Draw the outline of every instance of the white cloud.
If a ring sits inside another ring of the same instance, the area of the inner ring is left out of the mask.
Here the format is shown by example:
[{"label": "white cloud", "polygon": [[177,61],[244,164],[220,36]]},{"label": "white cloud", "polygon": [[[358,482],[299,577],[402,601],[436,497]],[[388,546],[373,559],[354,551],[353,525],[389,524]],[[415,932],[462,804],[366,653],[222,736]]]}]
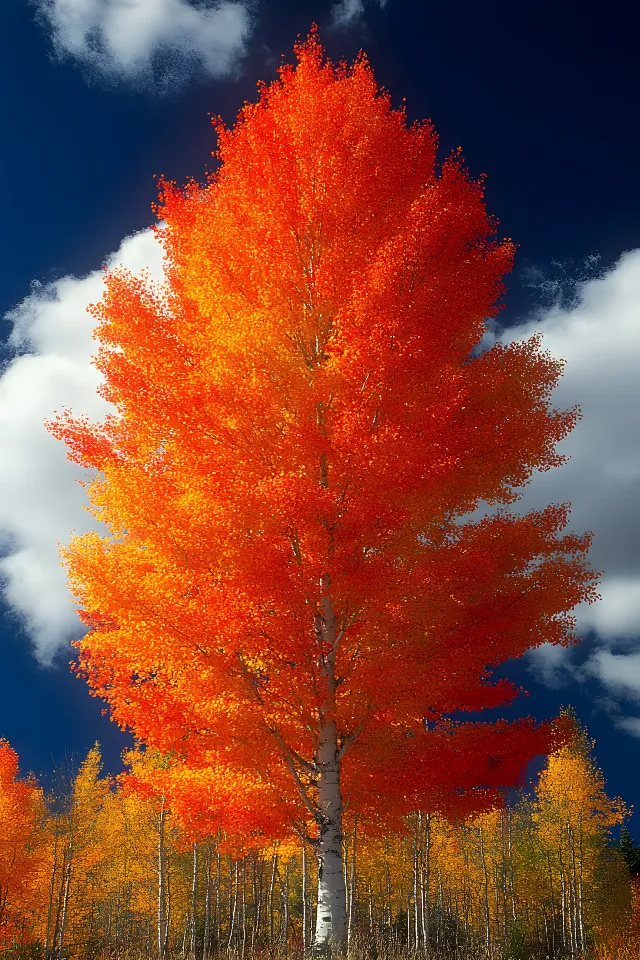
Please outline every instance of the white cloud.
[{"label": "white cloud", "polygon": [[[603,572],[600,601],[576,609],[579,632],[595,631],[607,645],[591,657],[581,673],[598,677],[606,687],[623,696],[640,690],[640,653],[612,654],[611,648],[625,642],[627,647],[640,646],[640,430],[637,423],[640,406],[640,377],[637,372],[640,355],[640,250],[626,252],[605,275],[575,284],[570,302],[558,292],[556,304],[538,313],[528,324],[509,329],[499,338],[504,341],[524,339],[537,330],[543,330],[543,345],[552,355],[566,359],[565,372],[553,397],[556,407],[580,405],[583,417],[559,449],[572,457],[565,466],[534,477],[524,493],[519,510],[567,500],[572,502],[571,527],[578,531],[593,529],[592,564]],[[547,683],[573,670],[569,654],[559,650],[552,660],[544,647],[532,659]]]},{"label": "white cloud", "polygon": [[593,654],[586,665],[586,671],[596,676],[609,688],[614,691],[618,691],[631,699],[640,701],[640,651],[626,654],[615,654],[607,649],[600,649]]},{"label": "white cloud", "polygon": [[[338,0],[331,9],[332,25],[337,28],[344,28],[349,27],[361,21],[364,15],[365,9],[365,0]],[[376,0],[380,8],[385,8],[387,0]]]},{"label": "white cloud", "polygon": [[251,0],[208,0],[195,5],[187,0],[35,0],[40,20],[51,30],[54,49],[58,55],[70,57],[92,71],[112,80],[146,80],[162,86],[185,79],[194,73],[214,77],[222,77],[233,73],[245,51],[252,24],[250,14]]},{"label": "white cloud", "polygon": [[560,647],[549,643],[545,643],[528,654],[530,664],[538,678],[550,688],[559,688],[565,685],[568,681],[577,679],[577,674],[571,659],[571,648]]},{"label": "white cloud", "polygon": [[609,692],[608,696],[599,698],[598,705],[609,714],[615,727],[635,737],[640,738],[640,717],[624,715],[622,700],[632,701],[635,706],[640,702],[640,650],[627,654],[615,654],[606,648],[601,648],[592,655],[580,672],[584,675],[592,676],[602,682]]},{"label": "white cloud", "polygon": [[535,475],[523,494],[520,510],[567,500],[572,502],[571,525],[577,531],[589,529],[595,531],[591,558],[595,567],[604,571],[601,589],[602,601],[578,610],[580,630],[593,629],[607,637],[640,636],[640,511],[637,504],[640,475],[640,433],[637,412],[640,407],[640,378],[637,371],[640,354],[640,250],[625,253],[604,276],[577,285],[573,303],[565,307],[557,305],[541,312],[525,325],[506,329],[500,340],[523,340],[539,329],[543,334],[543,347],[566,361],[565,371],[554,394],[554,404],[562,409],[579,403],[583,417],[559,449],[572,458],[563,467]]},{"label": "white cloud", "polygon": [[[108,405],[95,393],[101,376],[89,362],[97,347],[92,337],[94,322],[85,306],[102,298],[103,274],[98,269],[84,278],[65,277],[46,286],[35,285],[32,293],[5,318],[14,325],[9,344],[20,354],[11,362],[0,380],[0,533],[4,556],[0,563],[0,572],[5,598],[24,624],[41,662],[48,662],[60,646],[78,633],[80,625],[69,599],[57,550],[57,541],[67,541],[71,528],[80,533],[90,527],[92,520],[82,506],[86,502],[82,487],[73,481],[85,477],[85,471],[66,460],[65,446],[47,433],[42,422],[64,406],[101,420]],[[162,248],[149,230],[125,239],[117,252],[107,259],[110,267],[121,263],[138,273],[146,265],[157,280],[162,276]]]},{"label": "white cloud", "polygon": [[640,717],[632,717],[621,717],[615,720],[615,725],[619,728],[624,730],[633,736],[640,738]]},{"label": "white cloud", "polygon": [[582,629],[592,629],[601,635],[617,639],[631,638],[640,635],[640,573],[634,576],[608,575],[605,568],[602,584],[599,590],[601,598],[595,605],[578,610],[578,618]]}]

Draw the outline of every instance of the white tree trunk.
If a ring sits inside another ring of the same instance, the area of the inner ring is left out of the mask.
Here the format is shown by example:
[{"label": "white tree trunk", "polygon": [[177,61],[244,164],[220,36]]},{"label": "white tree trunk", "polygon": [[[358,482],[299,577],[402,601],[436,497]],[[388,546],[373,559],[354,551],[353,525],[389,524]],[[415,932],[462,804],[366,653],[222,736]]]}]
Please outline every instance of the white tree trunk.
[{"label": "white tree trunk", "polygon": [[166,956],[166,950],[168,926],[167,909],[166,877],[165,840],[164,836],[165,816],[164,797],[162,799],[158,827],[158,941],[158,954],[161,960]]},{"label": "white tree trunk", "polygon": [[56,819],[55,834],[55,838],[49,896],[44,954],[46,959],[50,957],[52,920],[53,916],[53,905],[55,889],[55,884],[57,868],[58,844],[58,822]]},{"label": "white tree trunk", "polygon": [[193,848],[193,864],[192,885],[191,908],[191,913],[190,946],[189,955],[195,960],[196,954],[197,924],[197,890],[198,868],[198,844],[194,841]]},{"label": "white tree trunk", "polygon": [[210,948],[211,930],[211,883],[212,879],[211,874],[213,853],[210,843],[207,848],[206,871],[205,904],[204,937],[203,951],[202,954],[203,960],[208,960]]},{"label": "white tree trunk", "polygon": [[70,842],[69,847],[69,857],[66,869],[64,891],[62,913],[62,917],[60,927],[58,950],[58,956],[62,957],[63,953],[64,937],[68,912],[68,908],[72,869],[72,851]]},{"label": "white tree trunk", "polygon": [[303,954],[306,958],[307,950],[307,930],[308,926],[307,913],[307,865],[306,848],[303,841],[302,848],[302,865],[301,869],[302,873],[302,932]]},{"label": "white tree trunk", "polygon": [[321,581],[321,613],[315,618],[314,629],[320,655],[320,675],[325,687],[324,701],[320,709],[319,736],[315,764],[318,773],[317,786],[317,821],[319,833],[316,849],[318,864],[318,895],[315,940],[316,949],[331,949],[341,953],[347,942],[347,910],[345,882],[343,868],[343,840],[342,823],[343,807],[341,791],[341,764],[335,716],[337,684],[335,674],[335,659],[337,646],[335,617],[330,592],[330,577],[324,574]]},{"label": "white tree trunk", "polygon": [[318,804],[320,812],[319,835],[317,847],[318,869],[318,899],[315,942],[317,946],[332,945],[339,949],[345,945],[347,934],[346,893],[342,860],[342,803],[336,729],[335,722],[329,722],[321,731],[318,759],[321,772],[318,781]]}]

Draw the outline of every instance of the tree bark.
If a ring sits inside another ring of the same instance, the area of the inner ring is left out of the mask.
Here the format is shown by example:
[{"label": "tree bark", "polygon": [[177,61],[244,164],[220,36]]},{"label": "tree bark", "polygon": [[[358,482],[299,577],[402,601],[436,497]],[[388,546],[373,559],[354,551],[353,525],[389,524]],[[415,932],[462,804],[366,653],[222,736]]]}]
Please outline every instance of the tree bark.
[{"label": "tree bark", "polygon": [[216,886],[215,909],[215,926],[216,948],[218,948],[221,940],[221,925],[222,921],[221,912],[221,855],[219,849],[219,843],[220,835],[218,834],[216,841]]},{"label": "tree bark", "polygon": [[252,901],[253,909],[251,929],[251,940],[250,949],[253,954],[259,926],[261,906],[261,884],[259,874],[258,858],[254,852],[252,859]]},{"label": "tree bark", "polygon": [[247,915],[246,892],[246,866],[247,862],[246,857],[243,857],[242,864],[242,898],[241,902],[242,910],[241,915],[242,941],[241,955],[244,959],[246,945],[247,929]]},{"label": "tree bark", "polygon": [[164,960],[166,953],[167,934],[168,930],[166,892],[166,861],[164,837],[165,816],[164,797],[161,803],[158,832],[158,952],[160,960]]},{"label": "tree bark", "polygon": [[281,884],[282,888],[283,916],[283,920],[281,934],[281,939],[282,945],[286,948],[288,937],[290,921],[290,891],[289,872],[290,866],[288,860],[285,864],[285,879],[283,884]]},{"label": "tree bark", "polygon": [[68,916],[68,909],[70,889],[72,869],[72,861],[71,842],[68,849],[69,851],[68,861],[66,865],[63,900],[58,947],[58,956],[62,957],[67,916]]},{"label": "tree bark", "polygon": [[579,927],[581,948],[584,950],[586,945],[585,940],[584,925],[583,904],[583,835],[582,812],[579,821],[579,863],[578,886]]},{"label": "tree bark", "polygon": [[208,960],[210,948],[211,930],[211,886],[212,850],[210,842],[207,848],[206,871],[205,904],[204,933],[204,939],[202,956],[204,960]]},{"label": "tree bark", "polygon": [[58,841],[58,821],[56,821],[52,869],[49,893],[49,898],[47,916],[47,920],[44,955],[47,960],[53,952],[51,949],[51,934],[53,911],[53,905],[55,889],[55,883],[57,867]]},{"label": "tree bark", "polygon": [[319,835],[316,848],[318,864],[318,899],[315,938],[316,948],[334,948],[339,952],[345,947],[347,940],[347,915],[346,892],[343,869],[343,837],[342,824],[343,806],[341,790],[341,764],[335,716],[337,685],[335,675],[336,625],[330,592],[330,578],[324,575],[322,583],[321,613],[316,617],[314,625],[320,656],[320,676],[324,686],[324,700],[320,708],[319,740],[316,754],[318,823]]},{"label": "tree bark", "polygon": [[353,842],[351,854],[351,867],[349,887],[348,914],[348,943],[351,944],[355,928],[357,905],[357,862],[356,858],[357,854],[357,816],[354,823]]},{"label": "tree bark", "polygon": [[318,781],[319,833],[317,848],[318,870],[318,900],[315,941],[318,946],[332,944],[339,948],[345,944],[347,936],[346,896],[342,859],[342,801],[340,785],[340,762],[338,758],[337,738],[335,720],[322,728],[318,754],[320,773]]},{"label": "tree bark", "polygon": [[430,939],[430,879],[431,857],[431,825],[430,814],[426,813],[425,838],[424,869],[424,877],[422,887],[422,906],[423,938],[425,946],[428,950]]},{"label": "tree bark", "polygon": [[302,932],[303,955],[306,956],[307,950],[307,928],[308,924],[307,917],[307,865],[306,848],[303,841],[302,850]]},{"label": "tree bark", "polygon": [[191,908],[191,926],[190,946],[189,955],[195,960],[196,952],[197,924],[196,926],[197,900],[198,857],[198,844],[194,841],[193,848],[193,864],[192,885]]},{"label": "tree bark", "polygon": [[[237,860],[235,862],[235,869],[233,883],[231,879],[231,864],[230,867],[230,909],[229,932],[227,947],[230,949],[232,944],[235,931],[235,926],[237,910],[239,882],[239,864]],[[233,862],[230,857],[230,864]]]},{"label": "tree bark", "polygon": [[415,830],[414,843],[414,861],[413,884],[414,914],[414,940],[416,951],[419,946],[419,925],[420,921],[419,914],[419,840],[418,836],[419,820]]},{"label": "tree bark", "polygon": [[271,875],[268,899],[269,925],[269,940],[270,944],[273,944],[274,938],[274,891],[278,860],[277,848],[272,855]]},{"label": "tree bark", "polygon": [[489,891],[488,872],[485,854],[484,835],[481,826],[479,830],[481,859],[483,874],[484,910],[485,915],[484,919],[485,923],[485,941],[487,952],[489,952],[491,947],[490,905],[489,904]]}]

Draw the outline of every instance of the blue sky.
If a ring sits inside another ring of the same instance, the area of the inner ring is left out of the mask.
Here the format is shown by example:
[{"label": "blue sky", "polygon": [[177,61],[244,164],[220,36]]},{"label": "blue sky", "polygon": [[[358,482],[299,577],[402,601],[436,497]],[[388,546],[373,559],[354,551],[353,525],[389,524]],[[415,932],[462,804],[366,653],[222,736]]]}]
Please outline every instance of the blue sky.
[{"label": "blue sky", "polygon": [[[441,157],[460,143],[473,176],[486,172],[488,209],[519,247],[506,305],[490,336],[514,340],[541,328],[548,350],[568,360],[557,405],[581,404],[585,416],[565,445],[572,458],[566,468],[535,478],[523,497],[523,508],[571,499],[576,530],[594,529],[593,563],[604,572],[601,602],[577,613],[584,643],[570,652],[544,651],[506,670],[531,692],[509,714],[552,715],[561,704],[573,703],[597,743],[596,752],[612,792],[640,804],[640,437],[636,412],[640,405],[640,195],[637,176],[638,145],[636,28],[613,3],[576,6],[560,0],[523,7],[505,2],[441,4],[370,0],[197,3],[180,0],[6,0],[0,8],[3,218],[0,302],[5,363],[0,381],[0,518],[2,593],[0,697],[0,732],[18,751],[24,768],[45,773],[72,754],[81,757],[97,737],[113,770],[125,741],[67,666],[77,625],[57,561],[56,541],[86,523],[78,476],[41,421],[66,403],[99,417],[103,406],[95,395],[96,375],[89,363],[92,324],[83,307],[100,296],[100,268],[106,261],[159,270],[158,252],[148,233],[157,173],[182,182],[191,175],[201,179],[215,145],[208,114],[221,114],[230,124],[244,100],[255,98],[257,80],[272,80],[282,52],[291,61],[294,39],[317,20],[328,55],[351,60],[362,46],[396,106],[405,97],[409,120],[431,117],[441,137]],[[640,840],[639,818],[631,828]]]}]

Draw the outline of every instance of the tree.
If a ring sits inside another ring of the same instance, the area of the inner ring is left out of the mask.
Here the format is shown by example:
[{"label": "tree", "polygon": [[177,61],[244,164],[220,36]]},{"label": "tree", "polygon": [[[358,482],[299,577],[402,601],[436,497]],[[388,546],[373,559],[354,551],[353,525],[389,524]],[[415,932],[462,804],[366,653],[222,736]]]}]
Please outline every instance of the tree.
[{"label": "tree", "polygon": [[[192,821],[187,796],[195,788],[192,779],[172,785],[156,776],[167,771],[166,759],[153,751],[133,750],[124,755],[129,771],[114,780],[101,775],[100,750],[95,746],[69,784],[61,778],[47,810],[35,781],[15,780],[15,757],[2,750],[0,799],[0,894],[0,934],[5,951],[56,958],[70,954],[151,956],[157,935],[159,956],[215,956],[226,950],[251,954],[307,945],[315,874],[298,837],[248,850],[241,837],[223,834],[193,840],[201,823]],[[588,955],[604,960],[635,960],[640,954],[638,891],[617,848],[607,843],[612,828],[626,812],[620,801],[609,799],[583,735],[582,746],[563,747],[551,757],[534,794],[525,787],[511,805],[462,820],[417,811],[406,817],[399,832],[361,834],[359,819],[350,811],[345,818],[345,874],[348,886],[349,945],[357,955],[435,950],[438,955],[486,955],[502,950],[505,956],[583,956],[578,932],[583,926]],[[173,804],[184,808],[186,823],[156,791],[171,786]]]},{"label": "tree", "polygon": [[640,873],[640,847],[634,844],[630,833],[626,825],[622,825],[620,835],[619,850],[628,869],[631,876],[636,878]]},{"label": "tree", "polygon": [[81,942],[90,943],[95,932],[92,928],[101,895],[102,880],[105,867],[103,847],[102,823],[106,806],[110,797],[108,780],[101,778],[102,763],[99,745],[95,744],[75,773],[70,769],[61,772],[57,795],[51,798],[50,823],[50,841],[52,848],[52,867],[48,883],[49,903],[45,953],[47,957],[61,957],[69,944]]},{"label": "tree", "polygon": [[[555,447],[575,423],[577,410],[558,412],[549,403],[563,364],[541,351],[539,339],[478,351],[487,318],[497,313],[515,246],[499,239],[484,206],[482,182],[472,181],[457,150],[437,169],[435,132],[428,122],[407,127],[404,110],[393,110],[362,53],[351,68],[325,62],[315,29],[274,83],[260,86],[259,102],[244,106],[232,131],[216,120],[220,165],[204,185],[162,183],[158,234],[166,255],[166,285],[117,269],[107,276],[104,299],[96,307],[99,368],[114,412],[98,425],[64,411],[49,428],[68,444],[70,457],[95,472],[87,490],[94,514],[109,530],[77,537],[62,554],[87,633],[80,642],[79,670],[119,723],[191,771],[215,768],[222,783],[236,782],[235,796],[263,793],[266,832],[275,810],[283,828],[292,826],[316,844],[319,884],[316,942],[345,941],[346,907],[342,862],[342,820],[345,796],[365,824],[389,827],[412,809],[481,809],[499,802],[503,788],[518,782],[530,758],[553,747],[558,729],[524,720],[513,724],[452,723],[447,715],[510,703],[518,691],[506,681],[491,682],[491,668],[542,643],[570,644],[574,622],[567,611],[594,596],[596,576],[586,562],[589,538],[565,533],[567,503],[517,517],[506,510],[532,473],[563,462]],[[499,509],[480,520],[464,519],[483,501]]]},{"label": "tree", "polygon": [[547,863],[551,897],[555,903],[560,922],[559,932],[562,948],[572,956],[585,952],[593,928],[601,927],[620,928],[620,910],[625,908],[624,897],[628,892],[628,880],[617,851],[608,844],[612,828],[623,823],[628,812],[622,800],[607,797],[604,779],[591,754],[593,744],[571,711],[566,716],[574,730],[573,739],[551,756],[537,786],[533,817],[538,841]]},{"label": "tree", "polygon": [[41,881],[47,872],[47,853],[42,832],[44,810],[42,792],[32,778],[24,779],[19,778],[17,755],[6,740],[0,740],[0,950],[24,946],[32,941],[38,915],[44,906]]}]

